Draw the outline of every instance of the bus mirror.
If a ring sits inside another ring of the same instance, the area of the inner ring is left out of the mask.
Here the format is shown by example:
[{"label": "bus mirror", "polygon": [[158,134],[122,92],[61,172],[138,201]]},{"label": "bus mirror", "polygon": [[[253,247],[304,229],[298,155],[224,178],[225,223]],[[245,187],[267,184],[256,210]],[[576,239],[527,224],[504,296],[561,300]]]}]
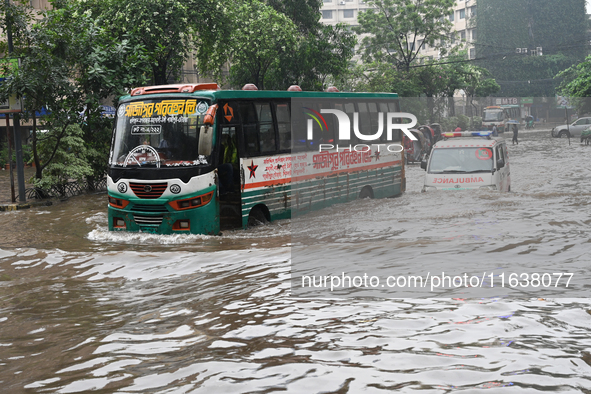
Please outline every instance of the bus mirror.
[{"label": "bus mirror", "polygon": [[200,129],[199,138],[198,151],[198,155],[202,155],[207,156],[211,155],[213,142],[213,128],[208,125],[203,125]]},{"label": "bus mirror", "polygon": [[203,124],[212,126],[214,122],[217,109],[217,104],[216,104],[209,107],[204,117]]},{"label": "bus mirror", "polygon": [[499,158],[497,161],[497,170],[499,170],[505,166],[504,160]]},{"label": "bus mirror", "polygon": [[421,163],[421,165],[420,165],[423,170],[426,170],[427,166],[427,162],[426,160],[422,160]]}]

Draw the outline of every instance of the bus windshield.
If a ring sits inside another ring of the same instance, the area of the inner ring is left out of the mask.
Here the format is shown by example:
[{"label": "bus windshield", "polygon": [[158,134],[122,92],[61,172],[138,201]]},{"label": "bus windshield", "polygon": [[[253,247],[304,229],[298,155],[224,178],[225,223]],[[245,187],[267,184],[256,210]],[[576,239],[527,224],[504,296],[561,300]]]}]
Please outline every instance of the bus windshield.
[{"label": "bus windshield", "polygon": [[112,166],[128,167],[141,166],[169,167],[174,166],[194,166],[211,164],[211,144],[203,144],[200,148],[200,132],[204,116],[209,106],[207,101],[193,98],[189,99],[168,99],[160,99],[144,100],[121,104],[118,109],[110,162]]},{"label": "bus windshield", "polygon": [[485,110],[483,116],[483,121],[502,121],[503,119],[503,114],[502,110],[497,109],[495,110]]},{"label": "bus windshield", "polygon": [[435,149],[432,153],[429,169],[429,173],[463,173],[490,172],[493,168],[493,154],[491,148],[483,147],[473,147],[468,148],[453,148]]}]

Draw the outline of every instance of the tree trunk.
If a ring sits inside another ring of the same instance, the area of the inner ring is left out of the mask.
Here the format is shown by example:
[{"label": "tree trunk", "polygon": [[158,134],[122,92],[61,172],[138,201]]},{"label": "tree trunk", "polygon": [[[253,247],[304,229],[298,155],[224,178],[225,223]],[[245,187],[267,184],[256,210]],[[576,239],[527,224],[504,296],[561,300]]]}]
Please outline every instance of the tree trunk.
[{"label": "tree trunk", "polygon": [[37,146],[37,131],[36,114],[33,110],[32,118],[33,122],[32,137],[32,150],[36,171],[35,178],[40,180],[42,177],[42,169],[38,153]]},{"label": "tree trunk", "polygon": [[448,104],[449,116],[452,117],[456,115],[455,108],[455,101],[453,95],[453,94],[450,96],[448,96]]}]

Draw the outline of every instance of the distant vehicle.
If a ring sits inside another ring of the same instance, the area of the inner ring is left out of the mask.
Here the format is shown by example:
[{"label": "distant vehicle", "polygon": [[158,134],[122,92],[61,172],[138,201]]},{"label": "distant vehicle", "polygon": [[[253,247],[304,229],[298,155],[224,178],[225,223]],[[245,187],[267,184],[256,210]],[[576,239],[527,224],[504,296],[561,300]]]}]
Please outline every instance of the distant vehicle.
[{"label": "distant vehicle", "polygon": [[564,124],[556,127],[552,129],[551,133],[552,137],[559,138],[565,138],[580,137],[583,131],[584,130],[591,125],[591,117],[586,117],[578,119],[569,125]]},{"label": "distant vehicle", "polygon": [[508,150],[504,138],[500,137],[491,137],[491,132],[487,131],[480,132],[456,132],[442,133],[443,141],[436,142],[428,161],[421,161],[421,168],[426,170],[425,182],[422,191],[446,190],[483,189],[505,191],[510,191],[510,168],[508,158]]},{"label": "distant vehicle", "polygon": [[506,131],[513,131],[514,128],[518,128],[520,116],[520,108],[516,105],[503,105],[501,106],[489,106],[484,109],[482,119],[483,126],[487,127],[488,130],[492,130],[493,126],[496,125],[498,133],[502,133]]}]

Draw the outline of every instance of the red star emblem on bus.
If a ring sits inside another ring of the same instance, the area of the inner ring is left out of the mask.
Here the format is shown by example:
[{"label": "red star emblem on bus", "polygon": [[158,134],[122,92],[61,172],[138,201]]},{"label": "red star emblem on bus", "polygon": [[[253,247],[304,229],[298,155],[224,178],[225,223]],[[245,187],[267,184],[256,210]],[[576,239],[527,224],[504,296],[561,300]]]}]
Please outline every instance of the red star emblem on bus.
[{"label": "red star emblem on bus", "polygon": [[256,178],[256,176],[255,172],[258,167],[258,165],[254,165],[254,163],[255,162],[251,161],[251,165],[247,167],[249,169],[250,173],[249,179],[254,178],[252,177]]},{"label": "red star emblem on bus", "polygon": [[228,105],[228,103],[226,103],[223,107],[225,117],[228,122],[229,122],[232,120],[233,116],[233,108]]}]

